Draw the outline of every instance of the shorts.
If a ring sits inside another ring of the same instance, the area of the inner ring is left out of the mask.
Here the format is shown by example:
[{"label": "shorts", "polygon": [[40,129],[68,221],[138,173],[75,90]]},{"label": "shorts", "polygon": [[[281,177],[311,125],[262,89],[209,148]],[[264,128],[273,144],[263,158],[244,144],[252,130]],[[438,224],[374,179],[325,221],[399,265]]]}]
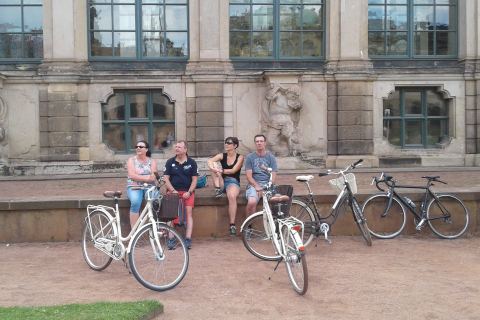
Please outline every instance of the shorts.
[{"label": "shorts", "polygon": [[130,207],[130,213],[133,214],[138,214],[144,197],[144,190],[142,189],[133,189],[129,187],[127,188],[127,192],[128,200],[129,198],[131,204]]},{"label": "shorts", "polygon": [[236,187],[240,188],[240,185],[236,178],[230,177],[225,177],[224,180],[224,191],[225,191],[231,186],[238,186]]},{"label": "shorts", "polygon": [[255,198],[258,203],[259,199],[259,195],[255,188],[253,186],[249,185],[248,184],[246,191],[245,195],[246,195],[247,200],[248,202],[248,198]]},{"label": "shorts", "polygon": [[191,207],[193,208],[194,206],[195,192],[192,193],[188,199],[184,199],[182,198],[183,194],[187,192],[188,191],[178,191],[179,197],[183,200],[185,207]]}]

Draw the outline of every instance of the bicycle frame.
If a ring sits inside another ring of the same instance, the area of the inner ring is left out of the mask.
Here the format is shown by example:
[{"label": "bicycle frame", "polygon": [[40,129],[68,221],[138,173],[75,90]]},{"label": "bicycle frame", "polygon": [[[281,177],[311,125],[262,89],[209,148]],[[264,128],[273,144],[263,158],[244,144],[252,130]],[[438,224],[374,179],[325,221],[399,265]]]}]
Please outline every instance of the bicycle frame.
[{"label": "bicycle frame", "polygon": [[[89,227],[92,239],[95,239],[95,247],[114,259],[119,260],[125,257],[125,255],[129,253],[131,248],[131,243],[130,241],[126,249],[123,243],[131,240],[136,233],[145,225],[149,224],[153,225],[157,223],[152,212],[152,205],[153,199],[152,194],[157,187],[153,186],[146,189],[147,202],[139,217],[139,218],[131,229],[130,233],[125,237],[122,236],[121,222],[118,202],[118,198],[114,197],[115,208],[102,205],[87,205],[87,211],[88,213],[86,219],[91,227],[90,215],[92,211],[99,210],[105,213],[109,218],[109,222],[104,226],[102,226],[98,233],[94,235],[91,233],[93,228]],[[157,232],[157,228],[152,228],[153,232],[152,248],[159,248],[154,251],[158,259],[162,259],[163,255],[163,249],[160,244]],[[114,233],[117,235],[116,239],[108,239],[100,238],[107,243],[101,243],[96,240],[103,231],[111,227],[114,229]],[[122,251],[118,254],[114,254],[114,248],[119,245]],[[108,244],[109,250],[104,249]]]}]

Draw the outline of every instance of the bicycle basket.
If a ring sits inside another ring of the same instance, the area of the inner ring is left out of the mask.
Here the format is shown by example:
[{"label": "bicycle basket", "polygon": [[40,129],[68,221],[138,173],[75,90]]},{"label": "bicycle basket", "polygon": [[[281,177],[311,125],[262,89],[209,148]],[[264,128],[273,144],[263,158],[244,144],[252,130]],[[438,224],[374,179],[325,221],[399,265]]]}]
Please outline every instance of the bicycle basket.
[{"label": "bicycle basket", "polygon": [[[336,189],[337,193],[341,192],[343,190],[344,186],[344,180],[343,175],[339,177],[334,179],[329,180],[330,185]],[[357,194],[357,186],[355,176],[353,173],[346,173],[345,177],[350,186],[350,188],[353,194]]]},{"label": "bicycle basket", "polygon": [[176,193],[170,193],[172,194],[168,194],[164,195],[162,199],[161,198],[160,208],[157,213],[157,217],[159,221],[170,221],[175,219],[178,217],[179,207],[179,202],[181,201],[178,194]]},{"label": "bicycle basket", "polygon": [[274,193],[273,191],[274,196],[276,194],[285,195],[289,196],[289,200],[288,202],[284,202],[272,204],[270,206],[272,213],[274,216],[278,216],[279,211],[283,212],[284,214],[288,215],[292,200],[293,190],[293,186],[291,185],[278,185],[274,187]]}]

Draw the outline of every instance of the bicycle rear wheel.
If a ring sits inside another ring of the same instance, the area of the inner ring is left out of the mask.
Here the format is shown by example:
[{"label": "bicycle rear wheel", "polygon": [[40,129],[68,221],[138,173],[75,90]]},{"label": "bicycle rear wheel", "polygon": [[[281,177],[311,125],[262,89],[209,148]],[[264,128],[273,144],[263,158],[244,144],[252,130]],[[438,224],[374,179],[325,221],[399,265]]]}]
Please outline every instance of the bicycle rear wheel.
[{"label": "bicycle rear wheel", "polygon": [[[111,251],[113,248],[113,244],[117,238],[117,233],[115,228],[112,223],[109,226],[110,218],[105,213],[99,210],[95,210],[90,214],[90,218],[86,217],[82,235],[82,254],[88,266],[95,271],[101,271],[108,267],[112,261],[112,257],[108,256],[102,249],[106,251]],[[107,246],[112,248],[108,250]]]},{"label": "bicycle rear wheel", "polygon": [[295,240],[294,235],[290,232],[288,232],[288,237],[284,240],[286,241],[285,246],[286,249],[285,254],[285,262],[288,275],[290,281],[294,289],[299,295],[303,295],[307,292],[308,288],[308,273],[307,262],[306,257],[304,252],[300,252],[295,244]]},{"label": "bicycle rear wheel", "polygon": [[304,227],[303,242],[305,247],[310,244],[314,237],[316,232],[316,225],[317,225],[316,221],[315,216],[311,208],[304,202],[298,198],[293,198],[289,211],[289,215],[296,218],[304,223]]},{"label": "bicycle rear wheel", "polygon": [[[157,222],[155,225],[149,224],[144,226],[136,233],[133,239],[129,255],[129,261],[132,272],[136,279],[144,286],[152,290],[159,291],[163,291],[171,289],[178,285],[184,277],[188,269],[189,261],[189,257],[188,250],[182,237],[172,228],[163,223]],[[160,249],[154,239],[154,228],[156,228]]]},{"label": "bicycle rear wheel", "polygon": [[359,204],[358,203],[355,197],[351,196],[351,207],[354,219],[359,229],[361,234],[365,241],[368,246],[372,245],[371,235],[368,228],[367,223],[364,216]]},{"label": "bicycle rear wheel", "polygon": [[461,200],[455,196],[447,194],[437,195],[438,199],[432,199],[427,206],[427,213],[428,223],[432,231],[440,237],[448,239],[453,239],[461,236],[467,229],[469,222],[469,214],[467,209]]},{"label": "bicycle rear wheel", "polygon": [[372,235],[378,238],[385,239],[393,238],[400,234],[404,228],[406,223],[406,215],[405,210],[398,199],[392,198],[392,203],[385,214],[385,210],[387,209],[390,197],[385,194],[377,194],[368,198],[363,205],[362,211],[366,221],[368,222],[368,229]]},{"label": "bicycle rear wheel", "polygon": [[243,224],[242,235],[242,240],[246,248],[250,253],[259,258],[264,260],[271,261],[277,261],[281,259],[281,256],[277,253],[272,240],[272,236],[266,231],[265,226],[268,226],[268,222],[264,220],[264,215],[260,214],[258,215],[254,214],[247,218]]}]

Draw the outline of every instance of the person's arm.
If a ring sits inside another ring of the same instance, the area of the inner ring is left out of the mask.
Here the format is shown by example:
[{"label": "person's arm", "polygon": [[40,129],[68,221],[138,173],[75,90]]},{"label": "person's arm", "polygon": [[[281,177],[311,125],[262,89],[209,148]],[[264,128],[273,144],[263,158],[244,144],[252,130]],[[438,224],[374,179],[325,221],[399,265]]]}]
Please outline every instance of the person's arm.
[{"label": "person's arm", "polygon": [[244,159],[243,155],[239,155],[238,161],[237,162],[235,166],[231,169],[224,169],[223,172],[225,174],[232,174],[236,173],[241,170],[241,169],[243,165]]},{"label": "person's arm", "polygon": [[194,173],[194,175],[192,175],[192,181],[190,186],[187,192],[184,193],[183,196],[184,199],[188,199],[194,191],[196,188],[197,183],[198,179],[198,168],[196,162],[193,162],[192,167],[193,167],[192,169]]},{"label": "person's arm", "polygon": [[163,179],[167,188],[167,190],[173,193],[178,193],[173,186],[170,181],[170,176],[165,174],[164,173]]},{"label": "person's arm", "polygon": [[[154,181],[155,177],[153,174],[149,175],[140,175],[136,173],[135,165],[134,162],[133,158],[129,158],[127,162],[127,171],[128,177],[132,180],[140,182],[149,182]],[[153,161],[152,163],[152,168],[153,166]]]},{"label": "person's arm", "polygon": [[215,164],[217,162],[221,161],[223,157],[223,153],[222,155],[221,153],[214,156],[215,157],[210,158],[207,160],[207,164],[209,168],[212,172],[221,173],[222,173],[222,170],[218,169]]}]

